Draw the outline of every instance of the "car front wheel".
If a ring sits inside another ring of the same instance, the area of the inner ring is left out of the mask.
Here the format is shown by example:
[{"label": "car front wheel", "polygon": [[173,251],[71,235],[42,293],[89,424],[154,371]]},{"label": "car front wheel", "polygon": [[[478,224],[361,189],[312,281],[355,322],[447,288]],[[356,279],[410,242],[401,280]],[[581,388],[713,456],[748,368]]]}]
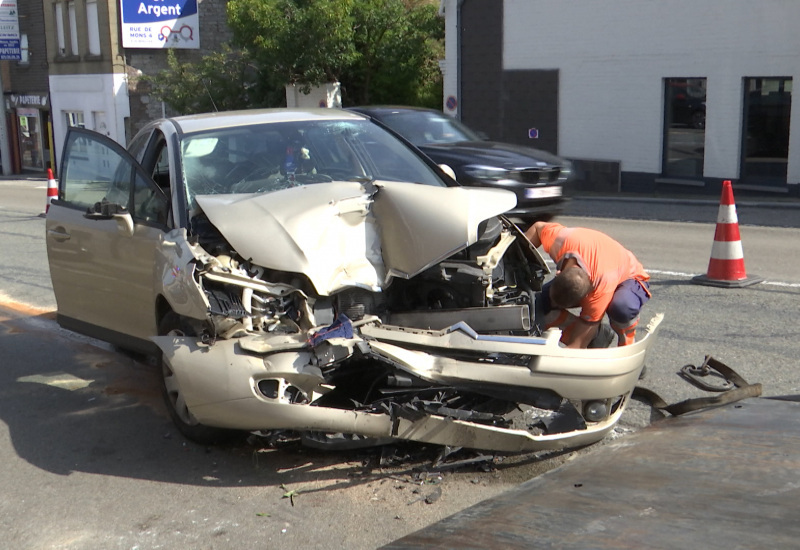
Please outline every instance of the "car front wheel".
[{"label": "car front wheel", "polygon": [[[244,435],[239,431],[207,426],[199,423],[187,406],[177,378],[168,359],[161,353],[159,360],[161,375],[161,384],[162,394],[170,416],[173,422],[180,432],[188,439],[197,443],[206,445],[211,444],[225,443]],[[169,312],[164,316],[159,324],[159,335],[166,336],[195,336],[193,329],[178,315],[173,312]]]}]

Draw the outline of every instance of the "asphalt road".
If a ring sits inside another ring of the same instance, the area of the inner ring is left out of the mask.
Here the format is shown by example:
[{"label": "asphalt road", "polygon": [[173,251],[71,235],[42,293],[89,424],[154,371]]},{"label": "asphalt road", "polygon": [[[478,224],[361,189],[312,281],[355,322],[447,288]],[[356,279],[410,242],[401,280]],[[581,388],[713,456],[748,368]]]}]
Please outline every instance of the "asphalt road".
[{"label": "asphalt road", "polygon": [[[121,354],[101,343],[60,330],[53,320],[54,304],[44,248],[44,181],[4,181],[0,181],[0,286],[0,348],[3,354],[0,382],[0,519],[1,547],[89,549],[210,548],[248,548],[274,546],[289,548],[375,548],[514,486],[567,460],[580,460],[592,450],[553,456],[500,456],[476,466],[437,470],[431,466],[437,452],[423,448],[321,453],[293,446],[272,448],[259,441],[226,447],[204,448],[185,442],[171,425],[158,395],[155,374],[147,363]],[[644,315],[665,312],[665,321],[648,362],[648,375],[641,383],[671,402],[707,395],[683,382],[675,373],[685,363],[699,364],[708,353],[734,368],[750,382],[762,382],[765,395],[800,394],[797,297],[800,292],[800,256],[796,210],[760,207],[773,226],[742,224],[741,231],[748,270],[765,277],[764,283],[741,289],[723,289],[692,284],[691,278],[707,269],[717,209],[712,200],[695,206],[709,220],[669,221],[670,202],[593,199],[573,200],[561,223],[598,227],[619,239],[635,252],[651,273],[654,295]],[[628,411],[615,438],[660,416],[647,406],[638,403]],[[595,217],[576,210],[580,205],[610,217]],[[650,210],[649,221],[635,219],[644,207]],[[750,215],[750,206],[740,207],[740,220]]]}]

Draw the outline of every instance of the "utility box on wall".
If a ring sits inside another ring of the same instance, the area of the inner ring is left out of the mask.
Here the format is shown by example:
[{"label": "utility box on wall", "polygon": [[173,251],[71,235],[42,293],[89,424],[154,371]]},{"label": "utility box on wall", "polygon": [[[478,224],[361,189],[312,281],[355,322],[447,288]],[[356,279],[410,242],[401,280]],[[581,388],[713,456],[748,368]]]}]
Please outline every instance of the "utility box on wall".
[{"label": "utility box on wall", "polygon": [[293,85],[286,85],[286,97],[287,107],[292,108],[314,108],[318,107],[327,108],[342,108],[341,98],[340,83],[336,82],[317,87],[312,87],[308,94],[302,93],[301,86]]}]

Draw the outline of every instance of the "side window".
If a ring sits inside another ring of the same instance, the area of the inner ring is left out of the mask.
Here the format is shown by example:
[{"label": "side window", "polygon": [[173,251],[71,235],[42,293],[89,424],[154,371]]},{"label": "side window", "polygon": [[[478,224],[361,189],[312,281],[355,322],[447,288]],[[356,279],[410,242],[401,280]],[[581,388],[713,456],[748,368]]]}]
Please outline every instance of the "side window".
[{"label": "side window", "polygon": [[166,195],[149,181],[137,172],[135,176],[133,216],[136,220],[155,222],[163,225],[167,225],[168,205],[168,200]]},{"label": "side window", "polygon": [[170,180],[170,166],[168,150],[164,141],[160,142],[161,147],[153,169],[152,178],[159,187],[167,193],[171,185]]},{"label": "side window", "polygon": [[130,161],[117,152],[81,133],[70,133],[67,144],[69,154],[65,162],[62,194],[60,198],[74,206],[88,208],[104,200],[118,204],[127,209],[129,205],[132,175],[134,170]]}]

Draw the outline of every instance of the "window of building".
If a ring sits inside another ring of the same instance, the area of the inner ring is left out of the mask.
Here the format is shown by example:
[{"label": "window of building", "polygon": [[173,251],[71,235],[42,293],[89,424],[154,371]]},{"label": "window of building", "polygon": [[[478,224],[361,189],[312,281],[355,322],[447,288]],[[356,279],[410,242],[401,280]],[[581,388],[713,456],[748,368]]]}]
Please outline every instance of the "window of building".
[{"label": "window of building", "polygon": [[84,115],[82,111],[64,111],[65,118],[67,126],[72,127],[76,127],[85,128]]},{"label": "window of building", "polygon": [[58,51],[58,55],[66,55],[66,46],[65,37],[64,18],[63,3],[59,2],[54,5],[55,14],[54,16],[56,27]]},{"label": "window of building", "polygon": [[699,178],[703,177],[705,143],[706,97],[706,78],[667,78],[665,82],[665,97],[663,173],[666,176],[682,178]]},{"label": "window of building", "polygon": [[99,24],[97,3],[96,0],[89,0],[86,4],[87,23],[88,35],[88,46],[90,55],[100,55],[101,53],[99,30]]},{"label": "window of building", "polygon": [[27,65],[30,63],[29,59],[29,48],[28,35],[24,33],[20,35],[20,40],[21,58],[18,63],[21,65]]},{"label": "window of building", "polygon": [[752,183],[786,183],[789,145],[789,129],[791,109],[792,78],[786,77],[776,78],[745,78],[744,82],[742,166],[742,178]]},{"label": "window of building", "polygon": [[71,52],[72,55],[79,55],[78,32],[76,11],[75,2],[68,2],[69,29]]}]

